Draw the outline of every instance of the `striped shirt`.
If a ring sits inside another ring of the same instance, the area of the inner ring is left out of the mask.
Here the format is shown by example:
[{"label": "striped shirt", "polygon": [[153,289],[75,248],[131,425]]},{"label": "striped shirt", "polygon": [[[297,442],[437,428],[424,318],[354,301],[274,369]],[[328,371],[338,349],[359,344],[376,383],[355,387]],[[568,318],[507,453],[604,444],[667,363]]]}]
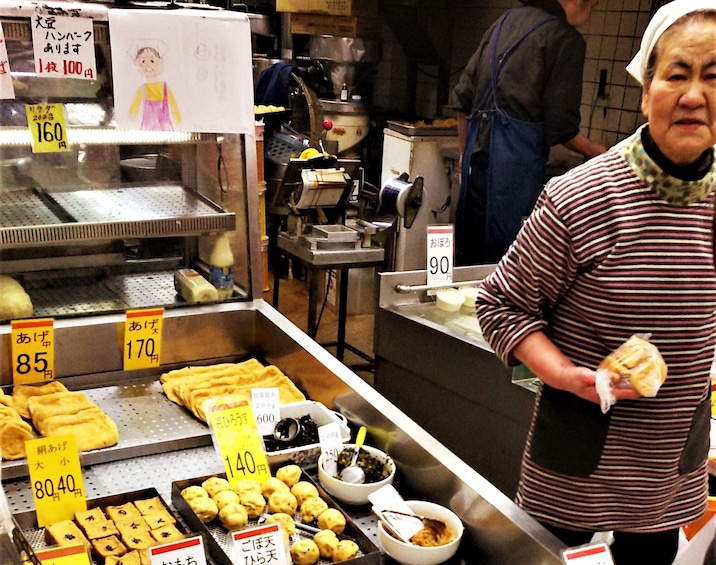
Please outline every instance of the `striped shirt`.
[{"label": "striped shirt", "polygon": [[[666,361],[669,376],[656,397],[617,402],[605,416],[596,405],[541,384],[526,445],[517,497],[518,504],[540,521],[575,530],[601,531],[612,530],[648,532],[678,527],[696,519],[705,511],[707,490],[706,458],[710,409],[710,368],[713,357],[716,290],[711,241],[713,169],[702,182],[688,183],[665,175],[644,153],[639,131],[621,145],[549,182],[532,214],[498,268],[480,287],[477,313],[483,333],[500,358],[509,366],[518,363],[510,353],[527,335],[542,330],[577,365],[595,368],[602,359],[633,334],[649,334]],[[668,194],[692,195],[677,204]]]}]

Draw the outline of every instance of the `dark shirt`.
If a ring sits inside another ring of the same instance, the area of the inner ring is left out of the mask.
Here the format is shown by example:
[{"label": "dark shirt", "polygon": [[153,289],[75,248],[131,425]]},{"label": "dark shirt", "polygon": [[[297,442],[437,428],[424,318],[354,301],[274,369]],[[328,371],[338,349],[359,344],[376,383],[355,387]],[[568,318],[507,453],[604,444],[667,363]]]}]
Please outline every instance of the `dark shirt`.
[{"label": "dark shirt", "polygon": [[[586,48],[585,40],[579,32],[568,23],[561,5],[555,0],[538,0],[531,4],[511,10],[502,28],[498,43],[497,59],[533,24],[552,16],[556,18],[529,34],[508,58],[497,80],[497,91],[500,107],[514,118],[543,124],[545,141],[550,146],[566,142],[579,133],[583,70]],[[450,100],[452,107],[468,114],[474,110],[490,84],[489,45],[497,23],[494,23],[485,34],[453,91]],[[475,150],[486,149],[486,138],[482,130]]]}]

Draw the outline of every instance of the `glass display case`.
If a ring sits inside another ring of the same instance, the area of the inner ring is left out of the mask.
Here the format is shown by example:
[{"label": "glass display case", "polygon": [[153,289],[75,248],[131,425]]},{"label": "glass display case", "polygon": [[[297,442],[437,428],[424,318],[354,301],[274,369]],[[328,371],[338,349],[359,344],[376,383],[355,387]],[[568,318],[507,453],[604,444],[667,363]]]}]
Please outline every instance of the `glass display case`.
[{"label": "glass display case", "polygon": [[[222,233],[228,235],[234,259],[234,284],[230,300],[245,301],[261,295],[261,272],[251,268],[260,264],[259,204],[253,112],[249,117],[252,131],[183,131],[128,128],[118,124],[115,108],[115,89],[121,77],[114,77],[108,7],[96,4],[61,2],[53,6],[21,1],[0,7],[0,19],[8,55],[0,69],[10,76],[14,97],[0,99],[0,273],[18,281],[32,300],[34,317],[60,317],[117,312],[139,307],[179,307],[187,304],[175,291],[174,272],[189,267],[208,277],[211,239]],[[94,79],[48,76],[37,70],[38,47],[32,31],[38,16],[91,19],[96,65]],[[28,106],[52,105],[64,113],[64,120],[43,134],[51,136],[59,130],[68,142],[63,150],[38,151],[34,143],[35,127],[28,118]],[[246,61],[231,61],[231,73],[248,72],[248,91],[231,94],[248,97],[248,107],[252,108],[250,33],[246,19]],[[241,20],[246,15],[227,12],[220,17]]]}]

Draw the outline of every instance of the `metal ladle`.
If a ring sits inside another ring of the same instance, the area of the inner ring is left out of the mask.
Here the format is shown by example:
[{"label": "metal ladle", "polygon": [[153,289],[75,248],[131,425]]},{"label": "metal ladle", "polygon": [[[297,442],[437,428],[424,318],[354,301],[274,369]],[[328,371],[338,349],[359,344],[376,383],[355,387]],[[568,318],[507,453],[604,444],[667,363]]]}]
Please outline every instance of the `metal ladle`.
[{"label": "metal ladle", "polygon": [[362,468],[356,465],[359,453],[365,439],[366,431],[365,426],[361,426],[357,434],[354,451],[350,464],[342,470],[339,476],[340,479],[345,482],[355,484],[361,484],[365,483],[365,473]]}]

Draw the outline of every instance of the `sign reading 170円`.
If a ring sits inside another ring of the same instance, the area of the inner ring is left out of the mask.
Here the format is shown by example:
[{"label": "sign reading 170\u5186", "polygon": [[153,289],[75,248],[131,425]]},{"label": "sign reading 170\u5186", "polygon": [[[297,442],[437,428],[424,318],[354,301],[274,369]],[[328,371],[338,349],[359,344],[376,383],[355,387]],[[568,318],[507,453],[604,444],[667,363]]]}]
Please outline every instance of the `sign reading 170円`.
[{"label": "sign reading 170\u5186", "polygon": [[164,310],[160,308],[136,310],[127,310],[124,337],[124,349],[123,364],[124,370],[132,370],[157,367],[161,365],[161,348]]}]

